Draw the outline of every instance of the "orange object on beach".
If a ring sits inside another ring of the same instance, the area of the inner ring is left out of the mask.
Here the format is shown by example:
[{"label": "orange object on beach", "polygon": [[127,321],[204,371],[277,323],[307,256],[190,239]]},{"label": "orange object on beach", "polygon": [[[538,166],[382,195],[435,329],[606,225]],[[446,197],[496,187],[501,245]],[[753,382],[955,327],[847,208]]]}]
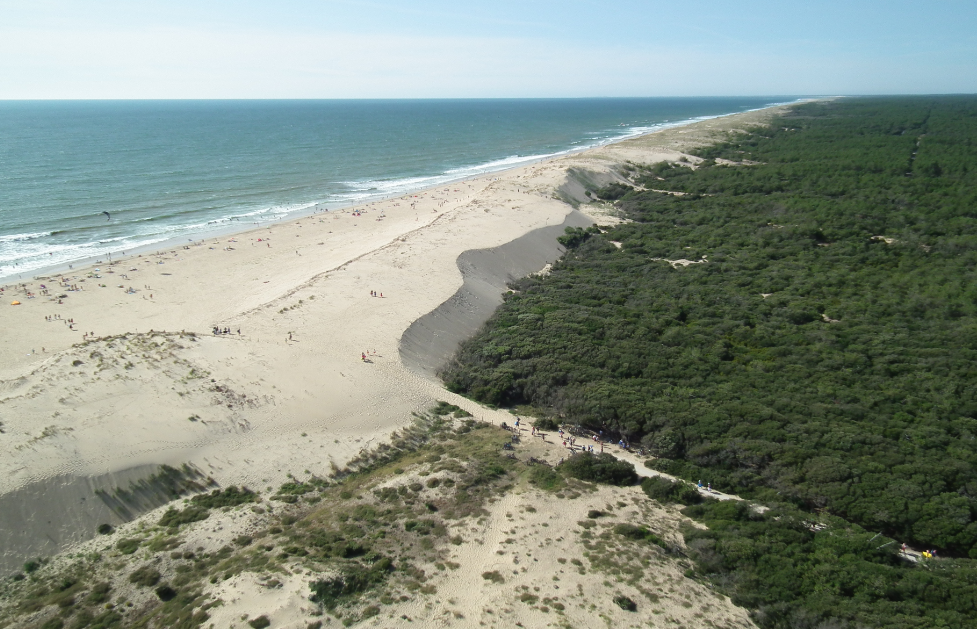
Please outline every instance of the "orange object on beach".
[{"label": "orange object on beach", "polygon": [[16,300],[11,302],[11,305],[21,305],[21,302]]}]

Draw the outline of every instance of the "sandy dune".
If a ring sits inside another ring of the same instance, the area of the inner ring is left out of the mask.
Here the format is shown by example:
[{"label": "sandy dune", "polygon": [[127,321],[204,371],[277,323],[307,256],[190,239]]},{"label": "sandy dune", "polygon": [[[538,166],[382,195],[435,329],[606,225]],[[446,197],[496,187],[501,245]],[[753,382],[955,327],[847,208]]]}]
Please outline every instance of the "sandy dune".
[{"label": "sandy dune", "polygon": [[[728,130],[767,119],[778,110],[770,109],[697,123],[561,158],[348,210],[315,215],[185,247],[179,246],[28,282],[27,289],[38,294],[43,283],[51,294],[27,300],[23,288],[8,284],[0,314],[0,570],[8,571],[33,554],[51,554],[73,542],[93,536],[95,525],[106,516],[94,491],[128,483],[136,471],[188,464],[222,484],[244,484],[260,489],[280,484],[290,474],[324,474],[404,424],[411,413],[444,398],[490,420],[494,414],[446,392],[430,374],[440,357],[450,354],[454,342],[475,330],[494,307],[470,308],[440,309],[453,317],[452,336],[433,342],[439,327],[428,320],[428,336],[408,335],[407,365],[401,358],[401,338],[412,324],[458,296],[468,278],[468,301],[496,299],[507,275],[537,271],[560,255],[557,247],[541,251],[537,238],[525,239],[527,249],[499,250],[516,259],[489,269],[457,262],[465,251],[498,248],[538,229],[562,225],[573,209],[569,203],[585,200],[580,176],[604,183],[620,178],[614,167],[626,160],[645,163],[682,157],[681,151],[716,139]],[[57,505],[44,504],[55,478],[61,486],[78,487],[71,517],[59,522]],[[603,224],[612,220],[601,206],[582,205],[580,209]],[[29,530],[43,517],[47,528],[30,541],[9,532]],[[59,285],[61,277],[84,290],[68,291]],[[212,326],[232,329],[230,335],[212,335]]]}]

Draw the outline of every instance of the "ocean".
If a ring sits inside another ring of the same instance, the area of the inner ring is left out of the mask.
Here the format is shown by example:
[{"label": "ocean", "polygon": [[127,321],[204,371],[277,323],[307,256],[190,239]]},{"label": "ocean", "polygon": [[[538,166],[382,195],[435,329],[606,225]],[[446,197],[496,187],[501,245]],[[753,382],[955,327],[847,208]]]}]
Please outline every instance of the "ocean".
[{"label": "ocean", "polygon": [[397,196],[457,179],[503,169],[678,124],[795,100],[787,97],[748,98],[663,98],[283,101],[0,101],[0,279],[26,279],[41,270],[169,242],[195,240],[214,232],[248,228],[319,209],[334,209],[378,198]]}]

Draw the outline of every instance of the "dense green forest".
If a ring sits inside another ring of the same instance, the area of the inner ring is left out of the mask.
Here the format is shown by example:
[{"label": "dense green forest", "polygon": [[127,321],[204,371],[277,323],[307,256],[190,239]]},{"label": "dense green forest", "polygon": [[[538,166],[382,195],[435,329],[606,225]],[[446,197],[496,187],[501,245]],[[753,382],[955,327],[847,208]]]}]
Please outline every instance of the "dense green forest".
[{"label": "dense green forest", "polygon": [[817,528],[805,513],[786,504],[761,514],[744,502],[708,500],[701,504],[688,507],[682,512],[709,527],[686,526],[683,531],[687,549],[696,562],[696,573],[708,578],[737,604],[754,610],[752,616],[760,627],[782,629],[835,629],[873,627],[892,629],[974,628],[977,609],[977,562],[970,559],[940,559],[913,566],[895,552],[894,542],[835,517],[819,515]]},{"label": "dense green forest", "polygon": [[[562,239],[569,251],[548,276],[521,279],[485,328],[464,346],[442,375],[450,389],[490,404],[546,407],[569,422],[624,438],[646,449],[659,469],[749,497],[832,514],[866,529],[958,557],[977,556],[977,100],[972,96],[840,100],[799,105],[782,118],[699,151],[700,164],[627,165],[624,171],[636,187],[592,191],[611,199],[631,222],[609,229],[570,230]],[[706,261],[674,268],[667,260]]]}]

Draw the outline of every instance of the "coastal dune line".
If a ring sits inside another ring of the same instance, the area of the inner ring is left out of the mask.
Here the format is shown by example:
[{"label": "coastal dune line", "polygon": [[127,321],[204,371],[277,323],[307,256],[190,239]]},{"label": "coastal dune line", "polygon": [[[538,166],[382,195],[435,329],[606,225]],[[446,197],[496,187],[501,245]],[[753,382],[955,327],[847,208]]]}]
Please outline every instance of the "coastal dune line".
[{"label": "coastal dune line", "polygon": [[86,267],[6,289],[0,332],[0,434],[0,507],[3,529],[21,532],[0,538],[0,571],[10,571],[37,554],[52,554],[96,536],[96,524],[123,522],[161,504],[153,500],[127,502],[125,511],[111,510],[94,490],[147,481],[165,464],[177,469],[186,462],[221,486],[245,485],[261,491],[299,475],[327,475],[370,444],[382,441],[441,398],[497,423],[505,413],[487,410],[446,391],[435,375],[461,342],[473,335],[501,303],[509,281],[540,271],[564,253],[556,239],[567,228],[615,222],[606,207],[581,193],[579,172],[591,173],[589,183],[617,180],[616,169],[627,160],[646,163],[682,157],[683,150],[714,141],[731,128],[765,121],[779,108],[700,122],[383,201],[325,213]]}]

